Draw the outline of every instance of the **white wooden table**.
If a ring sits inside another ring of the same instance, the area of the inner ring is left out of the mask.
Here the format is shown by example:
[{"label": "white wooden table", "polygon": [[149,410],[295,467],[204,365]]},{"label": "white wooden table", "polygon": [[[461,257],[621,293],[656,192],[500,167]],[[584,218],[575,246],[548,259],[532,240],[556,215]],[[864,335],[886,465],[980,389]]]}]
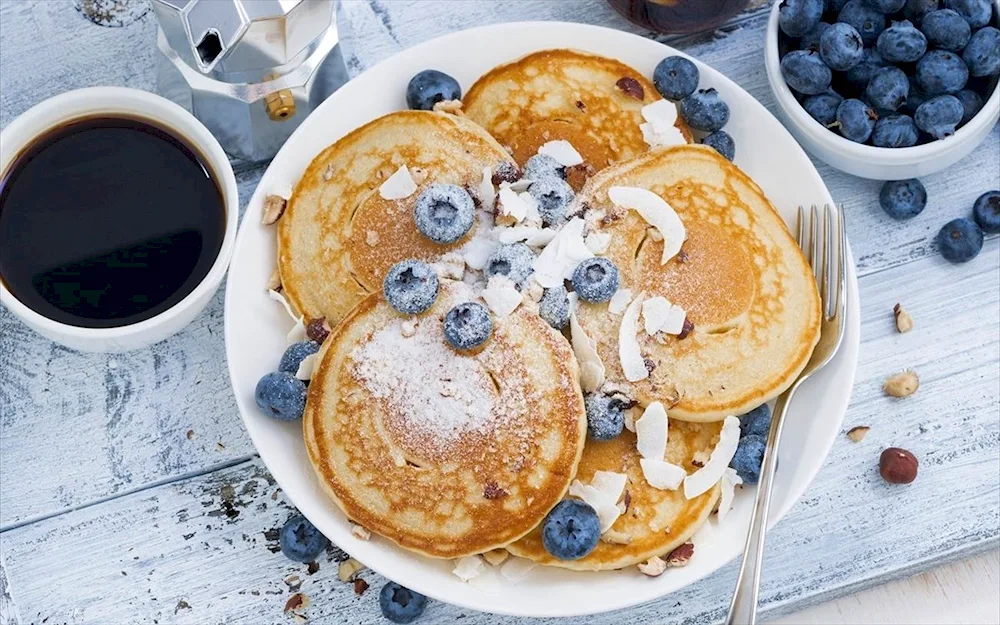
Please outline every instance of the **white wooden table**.
[{"label": "white wooden table", "polygon": [[[312,605],[304,612],[316,622],[381,624],[376,591],[383,581],[369,571],[364,576],[374,589],[359,597],[336,577],[336,561],[346,556],[333,547],[313,574],[276,553],[276,530],[292,512],[253,449],[237,413],[224,365],[221,292],[203,314],[181,334],[143,351],[116,355],[78,354],[41,339],[0,308],[0,625],[46,623],[286,623],[290,576],[296,576]],[[858,376],[844,426],[869,425],[872,431],[861,444],[840,437],[812,487],[769,537],[762,597],[764,614],[770,618],[979,553],[996,554],[1000,532],[1000,238],[990,237],[977,260],[954,267],[940,259],[932,239],[943,222],[970,213],[972,201],[983,191],[1000,187],[1000,130],[996,129],[975,153],[946,172],[924,179],[930,198],[926,212],[906,224],[890,221],[877,206],[878,183],[850,177],[816,163],[835,198],[847,206],[850,237],[860,275],[863,332]],[[155,90],[155,21],[140,0],[121,0],[123,28],[109,28],[89,22],[68,0],[0,0],[0,126],[45,98],[72,88],[112,84]],[[349,71],[356,73],[413,43],[462,27],[514,19],[568,19],[637,31],[599,0],[489,2],[361,0],[344,4],[341,19]],[[773,109],[761,62],[766,7],[756,6],[718,32],[668,40],[730,76]],[[592,624],[720,621],[735,577],[732,563],[693,587],[632,610],[581,620]],[[877,454],[890,444],[910,448],[921,460],[920,477],[909,487],[889,487],[877,476]],[[479,614],[435,602],[427,610],[425,622],[513,625],[516,619]],[[900,402],[881,395],[883,377],[904,367],[916,368],[923,384],[917,394]],[[898,301],[913,314],[917,328],[906,336],[895,333],[891,310]],[[236,173],[244,203],[262,172],[262,167],[240,165]]]}]

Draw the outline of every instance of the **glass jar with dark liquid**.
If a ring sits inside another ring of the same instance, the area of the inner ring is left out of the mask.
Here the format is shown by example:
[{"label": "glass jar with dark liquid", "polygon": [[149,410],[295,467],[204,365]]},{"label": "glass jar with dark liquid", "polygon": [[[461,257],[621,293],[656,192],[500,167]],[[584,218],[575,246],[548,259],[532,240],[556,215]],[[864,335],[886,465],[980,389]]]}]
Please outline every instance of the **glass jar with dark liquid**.
[{"label": "glass jar with dark liquid", "polygon": [[713,29],[742,11],[750,0],[608,0],[609,4],[623,16],[637,25],[663,33],[689,33]]}]

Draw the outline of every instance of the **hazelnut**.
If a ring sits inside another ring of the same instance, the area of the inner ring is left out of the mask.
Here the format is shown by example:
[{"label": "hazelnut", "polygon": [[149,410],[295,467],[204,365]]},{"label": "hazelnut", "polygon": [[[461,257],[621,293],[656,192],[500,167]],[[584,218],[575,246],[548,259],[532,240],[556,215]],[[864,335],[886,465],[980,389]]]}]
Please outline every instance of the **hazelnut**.
[{"label": "hazelnut", "polygon": [[662,574],[666,568],[666,562],[657,556],[653,556],[647,561],[637,565],[639,571],[648,576],[652,577],[656,577]]},{"label": "hazelnut", "polygon": [[360,525],[352,524],[351,527],[351,534],[356,538],[360,540],[366,541],[370,539],[371,535],[370,531]]},{"label": "hazelnut", "polygon": [[280,218],[285,210],[287,203],[286,199],[276,195],[267,195],[263,203],[263,208],[262,223],[264,226],[273,224]]},{"label": "hazelnut", "polygon": [[644,100],[644,90],[641,84],[636,79],[626,76],[621,78],[614,84],[626,95],[640,101]]},{"label": "hazelnut", "polygon": [[856,426],[849,429],[846,435],[852,441],[856,443],[861,442],[869,432],[870,428],[869,426]]},{"label": "hazelnut", "polygon": [[338,565],[338,579],[343,582],[350,582],[354,580],[359,572],[366,568],[364,565],[354,558],[349,558]]},{"label": "hazelnut", "polygon": [[900,448],[891,447],[884,450],[881,455],[879,465],[880,475],[888,482],[894,484],[909,484],[915,480],[918,470],[918,459],[910,452]]},{"label": "hazelnut", "polygon": [[883,389],[886,394],[895,397],[906,397],[913,394],[919,387],[919,379],[916,373],[911,370],[907,370],[900,373],[893,375],[886,379],[883,385]]},{"label": "hazelnut", "polygon": [[902,308],[901,304],[897,303],[894,307],[893,310],[896,326],[899,333],[905,333],[911,331],[914,324],[910,314]]},{"label": "hazelnut", "polygon": [[666,557],[666,567],[679,567],[687,565],[694,553],[694,544],[691,542],[687,542],[672,550]]}]

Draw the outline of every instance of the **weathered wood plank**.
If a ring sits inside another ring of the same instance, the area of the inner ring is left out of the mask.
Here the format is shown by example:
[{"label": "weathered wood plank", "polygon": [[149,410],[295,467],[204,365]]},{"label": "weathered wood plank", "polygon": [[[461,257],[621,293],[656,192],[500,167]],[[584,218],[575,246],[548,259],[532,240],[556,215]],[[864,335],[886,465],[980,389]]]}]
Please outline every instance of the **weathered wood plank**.
[{"label": "weathered wood plank", "polygon": [[20,625],[20,618],[7,577],[6,569],[1,558],[0,561],[0,625]]},{"label": "weathered wood plank", "polygon": [[[997,546],[1000,536],[995,504],[999,495],[1000,434],[995,429],[1000,398],[995,365],[1000,359],[1000,327],[981,322],[994,317],[1000,301],[995,279],[1000,271],[1000,241],[993,240],[981,256],[961,269],[932,257],[865,277],[867,297],[862,303],[864,347],[860,355],[858,382],[844,426],[869,425],[872,431],[861,444],[839,436],[823,470],[800,503],[770,535],[762,595],[765,614],[776,615],[931,565]],[[336,581],[333,563],[340,553],[329,553],[314,576],[272,551],[275,543],[264,536],[291,514],[259,460],[255,459],[237,466],[132,494],[4,532],[0,540],[24,622],[69,622],[284,623],[283,606],[291,594],[282,580],[293,573],[306,580],[301,589],[313,602],[305,613],[316,622],[381,623],[374,591],[382,580],[369,572],[364,577],[374,588],[358,599],[350,586]],[[720,620],[736,573],[732,564],[702,582],[662,600],[627,612],[630,623],[702,623]],[[882,448],[894,445],[910,448],[921,460],[920,477],[908,487],[888,486],[877,474],[877,458]],[[921,375],[922,386],[914,396],[898,401],[883,396],[879,385],[886,374],[910,366]],[[426,622],[444,622],[460,617],[470,624],[507,625],[522,622],[435,603],[428,610]],[[894,331],[891,309],[899,301],[913,314],[917,328],[903,336]],[[615,613],[579,620],[594,625],[619,624],[627,613]]]}]

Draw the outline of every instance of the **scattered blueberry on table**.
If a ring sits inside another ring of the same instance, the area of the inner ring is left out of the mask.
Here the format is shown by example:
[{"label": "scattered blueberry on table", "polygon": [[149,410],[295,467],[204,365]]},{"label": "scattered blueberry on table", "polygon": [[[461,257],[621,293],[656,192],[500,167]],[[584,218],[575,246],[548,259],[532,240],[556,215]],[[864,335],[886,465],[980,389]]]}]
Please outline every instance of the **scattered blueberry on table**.
[{"label": "scattered blueberry on table", "polygon": [[488,310],[481,304],[474,302],[466,302],[454,306],[446,315],[444,319],[444,335],[446,340],[454,349],[462,351],[474,349],[484,344],[491,336],[493,328],[493,322]]},{"label": "scattered blueberry on table", "polygon": [[982,249],[984,238],[982,229],[972,220],[965,218],[957,218],[944,225],[937,236],[937,242],[942,256],[951,263],[964,263],[976,257]]},{"label": "scattered blueberry on table", "polygon": [[422,615],[426,607],[427,597],[389,580],[381,589],[379,597],[379,606],[384,617],[395,623],[404,624],[411,623]]},{"label": "scattered blueberry on table", "polygon": [[320,348],[320,344],[311,340],[307,340],[294,343],[288,347],[282,356],[278,367],[278,371],[288,373],[294,375],[305,358],[318,352]]},{"label": "scattered blueberry on table", "polygon": [[418,110],[433,110],[434,105],[438,102],[461,99],[461,89],[458,82],[452,77],[440,71],[429,69],[417,73],[409,82],[406,89],[406,99],[408,108]]},{"label": "scattered blueberry on table", "polygon": [[262,412],[279,420],[286,421],[291,421],[301,418],[304,412],[307,394],[307,387],[305,382],[295,377],[292,373],[284,372],[271,372],[263,376],[258,382],[255,389],[255,402]]},{"label": "scattered blueberry on table", "polygon": [[454,243],[463,237],[471,228],[475,219],[475,204],[469,193],[463,187],[450,184],[436,183],[428,186],[418,197],[414,207],[414,217],[416,226],[419,232],[435,243],[446,244]]},{"label": "scattered blueberry on table", "polygon": [[620,282],[619,270],[612,261],[601,257],[595,257],[582,261],[573,272],[571,280],[574,290],[582,300],[592,303],[608,302],[618,289]]},{"label": "scattered blueberry on table", "polygon": [[597,545],[601,532],[600,522],[594,508],[584,502],[573,499],[565,499],[555,506],[544,519],[542,526],[542,542],[546,551],[554,557],[561,560],[576,560],[589,554]]},{"label": "scattered blueberry on table", "polygon": [[409,315],[419,314],[432,306],[437,297],[439,289],[439,280],[436,271],[429,264],[416,260],[404,260],[392,266],[383,281],[383,294],[389,304],[398,312]]},{"label": "scattered blueberry on table", "polygon": [[978,226],[985,232],[992,233],[996,233],[1000,232],[1000,191],[996,190],[992,190],[985,193],[978,197],[974,204],[973,211],[974,219]]},{"label": "scattered blueberry on table", "polygon": [[898,220],[910,219],[921,213],[927,205],[927,194],[924,186],[917,178],[897,181],[888,181],[883,184],[879,196],[880,205],[887,215]]},{"label": "scattered blueberry on table", "polygon": [[280,530],[279,537],[279,543],[281,551],[286,557],[294,561],[305,563],[314,561],[327,547],[329,543],[328,539],[307,519],[301,515],[296,515],[287,520]]},{"label": "scattered blueberry on table", "polygon": [[588,436],[592,439],[600,441],[607,441],[618,437],[622,432],[624,425],[625,404],[619,399],[599,393],[584,396],[588,428]]}]

